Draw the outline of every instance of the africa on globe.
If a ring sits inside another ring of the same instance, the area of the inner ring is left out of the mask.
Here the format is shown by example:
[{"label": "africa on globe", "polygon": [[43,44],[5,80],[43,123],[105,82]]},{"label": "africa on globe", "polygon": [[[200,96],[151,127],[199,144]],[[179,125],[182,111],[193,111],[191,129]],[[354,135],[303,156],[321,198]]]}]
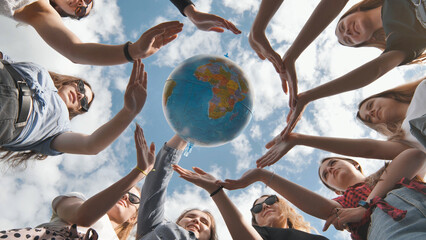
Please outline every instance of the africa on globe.
[{"label": "africa on globe", "polygon": [[174,69],[166,81],[163,93],[163,110],[168,123],[177,134],[188,142],[201,146],[218,146],[230,141],[239,135],[249,122],[252,116],[253,96],[250,83],[240,67],[229,59],[222,57],[207,55],[197,55],[186,60]]}]

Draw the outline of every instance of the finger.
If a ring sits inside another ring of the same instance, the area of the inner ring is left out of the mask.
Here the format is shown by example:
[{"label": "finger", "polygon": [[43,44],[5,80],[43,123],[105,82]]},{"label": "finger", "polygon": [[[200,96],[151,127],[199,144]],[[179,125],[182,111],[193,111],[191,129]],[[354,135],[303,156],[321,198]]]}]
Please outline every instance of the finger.
[{"label": "finger", "polygon": [[263,54],[259,51],[255,50],[255,51],[257,55],[260,59],[265,60],[266,59],[264,55],[263,57]]},{"label": "finger", "polygon": [[147,72],[144,72],[143,78],[142,85],[145,90],[147,90],[147,80],[148,76],[147,78]]},{"label": "finger", "polygon": [[224,32],[224,29],[223,29],[219,27],[212,27],[208,29],[208,31],[212,31],[221,33]]},{"label": "finger", "polygon": [[285,78],[283,73],[278,74],[280,75],[280,77],[282,84],[282,88],[285,94],[289,93],[288,92],[288,86],[287,86],[288,84],[286,79]]},{"label": "finger", "polygon": [[166,45],[177,38],[179,36],[176,34],[174,35],[173,35],[167,38],[163,39],[163,44],[161,45],[165,46]]},{"label": "finger", "polygon": [[150,152],[153,154],[155,154],[155,146],[154,142],[151,142],[150,147]]},{"label": "finger", "polygon": [[193,167],[193,169],[196,173],[204,175],[207,174],[207,173],[200,168],[196,167]]},{"label": "finger", "polygon": [[327,218],[325,223],[323,227],[323,231],[324,231],[328,230],[329,226],[333,223],[336,218],[337,217],[333,214],[331,215]]},{"label": "finger", "polygon": [[227,25],[229,30],[233,32],[235,34],[241,34],[241,32],[232,22],[225,20],[227,21],[225,21]]}]

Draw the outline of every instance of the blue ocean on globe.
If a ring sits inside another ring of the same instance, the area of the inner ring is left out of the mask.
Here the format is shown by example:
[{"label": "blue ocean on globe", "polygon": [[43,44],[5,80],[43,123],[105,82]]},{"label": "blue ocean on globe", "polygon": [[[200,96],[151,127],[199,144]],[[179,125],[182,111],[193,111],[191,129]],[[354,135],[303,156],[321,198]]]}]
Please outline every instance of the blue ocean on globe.
[{"label": "blue ocean on globe", "polygon": [[190,143],[201,146],[218,146],[230,141],[239,135],[248,124],[252,117],[253,99],[253,94],[250,86],[250,82],[239,66],[227,58],[208,55],[197,55],[186,60],[174,69],[166,81],[163,93],[163,110],[166,118],[169,124],[178,135]]}]

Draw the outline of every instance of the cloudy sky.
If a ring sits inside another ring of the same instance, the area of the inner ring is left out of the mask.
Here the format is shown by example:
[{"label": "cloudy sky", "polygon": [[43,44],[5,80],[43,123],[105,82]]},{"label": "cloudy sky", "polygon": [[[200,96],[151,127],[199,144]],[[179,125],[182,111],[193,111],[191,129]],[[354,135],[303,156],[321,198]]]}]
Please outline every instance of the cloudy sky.
[{"label": "cloudy sky", "polygon": [[[219,179],[238,178],[248,169],[255,167],[255,160],[265,153],[264,144],[285,127],[284,120],[288,110],[288,100],[281,90],[279,77],[269,62],[260,60],[249,46],[247,37],[261,0],[234,1],[230,0],[195,0],[196,7],[200,10],[220,15],[232,21],[242,30],[242,34],[204,32],[197,30],[168,0],[96,0],[96,8],[89,17],[80,21],[65,20],[66,25],[84,41],[112,44],[122,44],[129,40],[134,42],[147,29],[163,21],[178,20],[185,24],[184,30],[175,41],[144,61],[148,75],[149,95],[146,105],[135,121],[142,125],[147,140],[155,142],[158,148],[174,134],[166,122],[161,107],[163,85],[172,69],[185,59],[198,54],[228,55],[230,59],[238,63],[249,77],[255,92],[255,100],[253,118],[243,133],[233,141],[223,146],[212,148],[195,147],[189,157],[183,157],[181,165],[186,168],[197,166],[213,174]],[[91,196],[108,186],[130,171],[136,165],[133,137],[134,124],[112,145],[96,156],[65,155],[49,158],[43,161],[29,163],[26,169],[10,169],[1,164],[0,183],[0,230],[20,227],[35,226],[50,219],[52,199],[57,195],[72,191],[78,191]],[[30,26],[17,26],[17,22],[0,16],[0,50],[18,61],[32,61],[60,73],[81,76],[92,84],[96,97],[90,112],[73,120],[72,125],[76,132],[90,133],[114,116],[123,107],[123,95],[131,70],[131,64],[109,67],[96,67],[73,64],[46,45]],[[425,66],[404,66],[392,71],[368,87],[317,101],[309,106],[295,131],[306,134],[354,138],[362,137],[381,138],[376,133],[363,126],[355,120],[356,105],[362,99],[374,93],[423,76]],[[303,91],[336,78],[380,54],[379,50],[366,48],[360,49],[347,48],[338,44],[334,35],[334,21],[300,57],[296,64],[299,81],[299,91]],[[318,161],[330,153],[306,147],[296,147],[269,169],[276,173],[327,197],[335,196],[322,186],[317,176]],[[284,54],[319,1],[309,0],[302,1],[286,0],[271,22],[267,30],[267,35],[277,53]],[[205,191],[175,176],[168,189],[167,219],[174,220],[185,209],[195,207],[212,210],[219,224],[219,239],[231,239],[217,209]],[[249,222],[249,206],[260,194],[273,192],[261,184],[255,184],[245,189],[227,192]],[[348,233],[335,231],[332,227],[325,233],[321,232],[323,221],[301,213],[320,232],[331,239],[349,239]],[[382,166],[383,161],[358,159],[368,174]],[[350,0],[347,8],[357,1]]]}]

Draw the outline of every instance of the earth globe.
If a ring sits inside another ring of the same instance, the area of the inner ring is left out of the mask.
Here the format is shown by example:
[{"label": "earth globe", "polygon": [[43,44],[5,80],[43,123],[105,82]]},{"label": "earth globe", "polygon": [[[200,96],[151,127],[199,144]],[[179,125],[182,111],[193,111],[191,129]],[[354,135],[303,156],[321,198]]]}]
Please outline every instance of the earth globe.
[{"label": "earth globe", "polygon": [[169,76],[165,84],[163,92],[163,110],[165,117],[172,128],[179,136],[191,144],[202,146],[218,146],[230,141],[238,136],[248,124],[252,117],[253,99],[253,94],[247,77],[239,66],[227,58],[209,55],[197,55],[186,60],[176,67]]}]

